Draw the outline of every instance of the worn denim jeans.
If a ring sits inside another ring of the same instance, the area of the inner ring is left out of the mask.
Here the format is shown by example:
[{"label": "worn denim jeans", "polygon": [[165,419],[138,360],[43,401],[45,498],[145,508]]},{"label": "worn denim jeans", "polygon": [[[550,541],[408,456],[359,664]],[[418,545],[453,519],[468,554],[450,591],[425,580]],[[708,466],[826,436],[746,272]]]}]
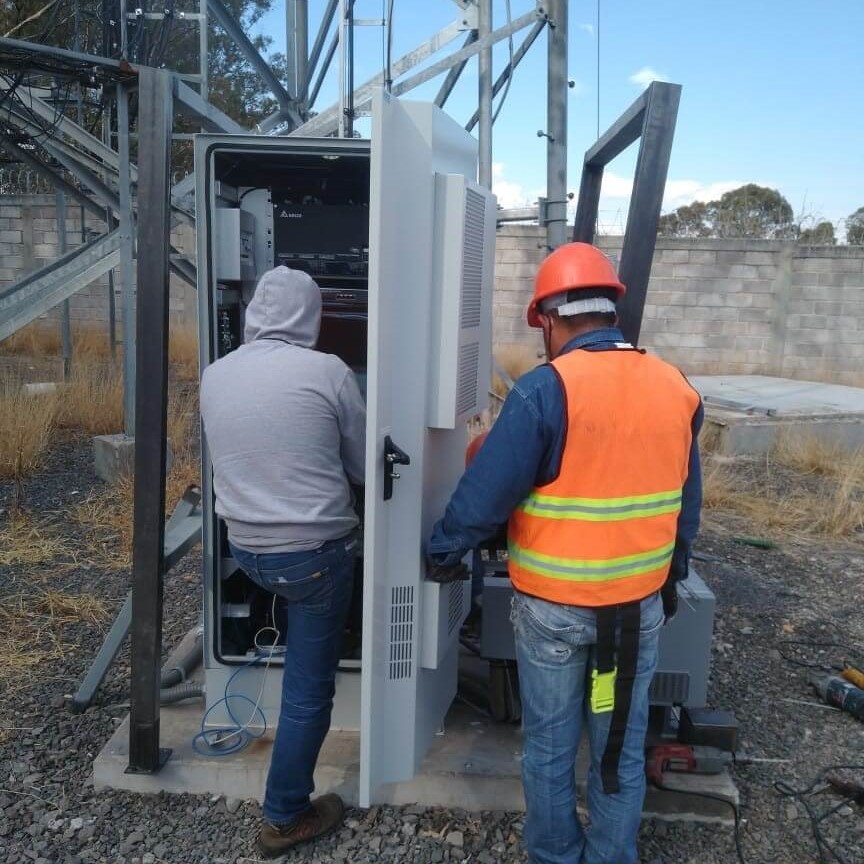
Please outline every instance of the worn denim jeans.
[{"label": "worn denim jeans", "polygon": [[355,553],[359,543],[358,535],[352,535],[326,543],[317,550],[291,553],[254,554],[231,545],[232,554],[246,573],[256,584],[280,598],[277,614],[278,627],[285,637],[285,656],[280,713],[267,782],[263,813],[265,820],[276,825],[288,825],[308,809],[314,788],[313,773],[322,744],[329,729],[335,686],[335,675],[341,651],[341,644],[352,595]]},{"label": "worn denim jeans", "polygon": [[[636,864],[638,859],[636,843],[645,791],[644,747],[649,709],[648,691],[657,663],[659,631],[664,620],[659,593],[642,600],[639,656],[626,735],[619,765],[620,792],[610,796],[603,792],[600,768],[612,713],[592,714],[586,695],[586,678],[595,665],[596,619],[592,609],[548,602],[515,591],[512,610],[523,712],[524,752],[522,770],[527,812],[523,838],[532,864]],[[590,828],[583,830],[576,812],[575,762],[584,723],[587,728],[591,754],[587,794]]]}]

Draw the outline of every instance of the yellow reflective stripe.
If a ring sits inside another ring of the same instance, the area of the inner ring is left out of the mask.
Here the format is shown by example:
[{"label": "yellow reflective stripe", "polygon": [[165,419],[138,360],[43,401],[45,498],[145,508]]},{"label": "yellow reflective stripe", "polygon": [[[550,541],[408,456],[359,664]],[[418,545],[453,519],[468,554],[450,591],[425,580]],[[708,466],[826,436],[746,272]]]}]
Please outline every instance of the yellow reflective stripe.
[{"label": "yellow reflective stripe", "polygon": [[621,506],[631,504],[645,504],[664,500],[677,496],[680,500],[681,494],[681,488],[642,495],[619,497],[575,497],[546,495],[533,491],[528,495],[529,499],[546,504],[571,504],[589,506]]},{"label": "yellow reflective stripe", "polygon": [[510,559],[520,567],[549,578],[571,581],[596,582],[607,581],[640,575],[663,568],[671,561],[674,541],[659,548],[634,555],[605,559],[576,559],[553,556],[522,548],[511,541],[509,545]]},{"label": "yellow reflective stripe", "polygon": [[553,519],[564,519],[588,521],[619,521],[635,518],[644,518],[672,513],[680,511],[682,494],[680,489],[646,495],[614,498],[575,498],[544,495],[532,492],[518,508],[527,514]]},{"label": "yellow reflective stripe", "polygon": [[573,508],[553,510],[529,503],[520,506],[521,511],[529,515],[558,520],[575,520],[593,522],[603,522],[622,521],[631,519],[652,517],[667,514],[680,512],[681,506],[680,502],[649,508],[645,508],[596,512]]}]

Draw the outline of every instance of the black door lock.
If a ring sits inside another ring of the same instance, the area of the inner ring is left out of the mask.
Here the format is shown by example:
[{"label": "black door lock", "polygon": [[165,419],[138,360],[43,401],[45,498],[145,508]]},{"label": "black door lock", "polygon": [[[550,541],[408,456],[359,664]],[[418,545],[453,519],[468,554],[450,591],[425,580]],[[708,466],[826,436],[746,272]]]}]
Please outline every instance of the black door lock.
[{"label": "black door lock", "polygon": [[410,457],[394,443],[388,434],[384,441],[384,485],[383,498],[385,501],[391,499],[393,494],[393,481],[400,478],[400,474],[394,470],[394,465],[410,465]]}]

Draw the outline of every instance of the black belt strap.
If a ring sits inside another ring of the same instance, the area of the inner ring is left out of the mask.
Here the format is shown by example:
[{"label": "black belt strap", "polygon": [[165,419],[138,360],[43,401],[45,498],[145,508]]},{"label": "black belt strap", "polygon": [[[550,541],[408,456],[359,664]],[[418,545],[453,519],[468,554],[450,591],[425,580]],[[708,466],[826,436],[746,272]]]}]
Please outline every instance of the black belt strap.
[{"label": "black belt strap", "polygon": [[620,605],[597,608],[597,668],[600,673],[609,672],[616,668],[615,655],[616,624],[620,623],[620,639],[617,654],[617,672],[615,682],[615,698],[607,741],[601,764],[601,777],[605,794],[619,793],[618,767],[626,733],[638,660],[641,619],[641,607],[639,602]]}]

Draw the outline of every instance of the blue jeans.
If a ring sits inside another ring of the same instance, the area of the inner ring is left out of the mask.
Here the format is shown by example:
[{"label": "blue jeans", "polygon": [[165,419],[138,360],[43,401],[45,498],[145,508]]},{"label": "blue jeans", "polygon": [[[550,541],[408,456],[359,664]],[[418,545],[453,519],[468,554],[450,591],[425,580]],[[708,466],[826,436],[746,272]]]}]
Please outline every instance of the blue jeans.
[{"label": "blue jeans", "polygon": [[[636,864],[638,859],[636,843],[645,791],[644,748],[649,708],[648,690],[657,664],[659,632],[664,619],[659,593],[642,600],[639,655],[626,735],[619,765],[620,792],[611,796],[603,792],[600,769],[612,713],[592,714],[586,695],[586,677],[595,665],[596,622],[593,609],[563,605],[515,592],[512,611],[523,712],[524,751],[522,769],[527,811],[523,837],[532,864]],[[575,763],[584,721],[587,728],[591,753],[587,793],[590,828],[584,832],[576,812]]]},{"label": "blue jeans", "polygon": [[291,553],[255,554],[231,545],[232,554],[252,581],[280,598],[277,627],[285,637],[285,656],[280,713],[267,782],[263,813],[265,820],[276,825],[288,825],[310,807],[310,796],[314,789],[313,773],[322,744],[329,729],[335,686],[335,675],[340,656],[342,637],[352,597],[355,555],[359,542],[358,536],[353,533],[344,538],[326,543],[317,550]]}]

